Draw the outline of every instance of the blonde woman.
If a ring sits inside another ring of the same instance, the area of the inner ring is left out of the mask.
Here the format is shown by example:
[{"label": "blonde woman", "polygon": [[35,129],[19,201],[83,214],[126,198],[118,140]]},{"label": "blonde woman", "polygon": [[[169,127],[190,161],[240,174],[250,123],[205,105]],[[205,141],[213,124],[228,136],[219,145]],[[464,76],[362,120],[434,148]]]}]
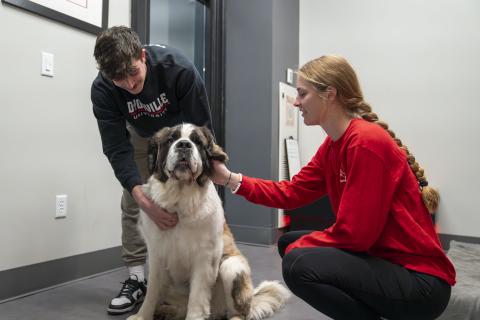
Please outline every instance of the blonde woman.
[{"label": "blonde woman", "polygon": [[254,178],[231,172],[221,163],[215,162],[214,182],[228,186],[235,193],[254,203],[277,208],[291,209],[303,206],[327,194],[336,217],[336,223],[324,231],[289,232],[280,237],[278,246],[282,261],[284,279],[292,292],[318,310],[334,319],[419,319],[424,320],[437,318],[449,303],[451,287],[455,282],[455,268],[443,252],[429,212],[435,212],[439,199],[438,191],[429,187],[422,168],[386,123],[381,121],[365,101],[354,70],[344,58],[330,55],[315,59],[305,64],[298,72],[296,107],[301,110],[305,125],[320,125],[328,136],[309,163],[290,181],[277,182]]}]

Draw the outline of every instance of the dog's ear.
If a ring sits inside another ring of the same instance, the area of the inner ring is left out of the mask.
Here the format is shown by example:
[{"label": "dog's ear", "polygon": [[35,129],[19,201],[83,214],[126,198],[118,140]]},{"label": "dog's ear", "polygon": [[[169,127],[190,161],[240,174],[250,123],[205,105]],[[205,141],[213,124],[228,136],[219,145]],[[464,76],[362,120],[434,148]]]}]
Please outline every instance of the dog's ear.
[{"label": "dog's ear", "polygon": [[153,136],[150,140],[149,151],[148,157],[150,174],[154,174],[159,181],[164,182],[168,181],[168,177],[164,171],[166,156],[168,152],[167,148],[161,148],[162,145],[164,145],[168,138],[171,127],[164,127],[156,133]]},{"label": "dog's ear", "polygon": [[207,139],[207,145],[206,149],[207,153],[207,156],[209,160],[217,160],[225,163],[226,162],[228,161],[228,156],[219,145],[216,144],[213,136],[211,132],[208,127],[204,126],[200,128]]},{"label": "dog's ear", "polygon": [[[197,179],[197,183],[202,187],[208,179],[212,176],[213,172],[213,167],[210,160],[217,160],[225,163],[228,159],[228,157],[221,147],[216,144],[213,136],[209,128],[205,126],[198,128],[204,137],[202,144],[204,145],[205,155],[206,159],[203,159],[203,165],[204,165],[202,173]],[[204,157],[202,154],[202,158]]]}]

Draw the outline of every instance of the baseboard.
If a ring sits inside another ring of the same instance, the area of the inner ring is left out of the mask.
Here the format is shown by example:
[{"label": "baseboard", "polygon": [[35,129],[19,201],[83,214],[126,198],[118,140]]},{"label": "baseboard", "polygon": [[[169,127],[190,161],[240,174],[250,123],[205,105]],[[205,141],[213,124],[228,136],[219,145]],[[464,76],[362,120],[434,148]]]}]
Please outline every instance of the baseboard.
[{"label": "baseboard", "polygon": [[480,237],[463,236],[459,235],[445,234],[440,233],[439,235],[440,241],[444,250],[448,250],[450,246],[450,241],[452,240],[469,243],[480,244]]},{"label": "baseboard", "polygon": [[73,256],[31,265],[7,270],[0,272],[0,302],[15,297],[20,296],[46,288],[54,286],[77,279],[86,277],[124,266],[121,256],[121,246],[97,251]]}]

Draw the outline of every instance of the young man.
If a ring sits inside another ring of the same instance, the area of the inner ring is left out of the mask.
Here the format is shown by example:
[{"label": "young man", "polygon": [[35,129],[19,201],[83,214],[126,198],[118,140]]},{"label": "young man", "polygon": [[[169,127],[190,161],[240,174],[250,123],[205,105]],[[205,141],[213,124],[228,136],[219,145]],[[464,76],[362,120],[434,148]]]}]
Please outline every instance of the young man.
[{"label": "young man", "polygon": [[112,300],[107,310],[112,314],[123,314],[133,309],[138,302],[142,301],[146,290],[146,284],[144,271],[147,249],[136,227],[140,207],[162,229],[172,228],[177,222],[176,213],[170,213],[157,206],[143,194],[141,186],[148,175],[148,138],[161,128],[187,122],[201,126],[206,125],[211,129],[211,115],[203,81],[192,63],[178,51],[168,46],[158,45],[142,46],[137,33],[126,27],[118,26],[108,29],[99,35],[95,43],[94,55],[100,72],[92,84],[91,93],[94,114],[97,120],[104,152],[113,168],[115,175],[124,189],[121,202],[122,218],[122,257],[129,270],[130,276],[124,283],[117,297]]}]

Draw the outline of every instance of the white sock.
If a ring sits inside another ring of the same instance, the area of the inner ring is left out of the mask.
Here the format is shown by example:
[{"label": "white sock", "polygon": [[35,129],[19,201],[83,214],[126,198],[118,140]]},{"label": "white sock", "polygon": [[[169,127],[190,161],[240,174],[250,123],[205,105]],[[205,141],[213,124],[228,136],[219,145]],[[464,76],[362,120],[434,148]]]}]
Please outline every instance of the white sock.
[{"label": "white sock", "polygon": [[129,271],[130,277],[135,276],[139,282],[144,282],[145,276],[145,265],[137,265],[139,266],[128,267]]}]

